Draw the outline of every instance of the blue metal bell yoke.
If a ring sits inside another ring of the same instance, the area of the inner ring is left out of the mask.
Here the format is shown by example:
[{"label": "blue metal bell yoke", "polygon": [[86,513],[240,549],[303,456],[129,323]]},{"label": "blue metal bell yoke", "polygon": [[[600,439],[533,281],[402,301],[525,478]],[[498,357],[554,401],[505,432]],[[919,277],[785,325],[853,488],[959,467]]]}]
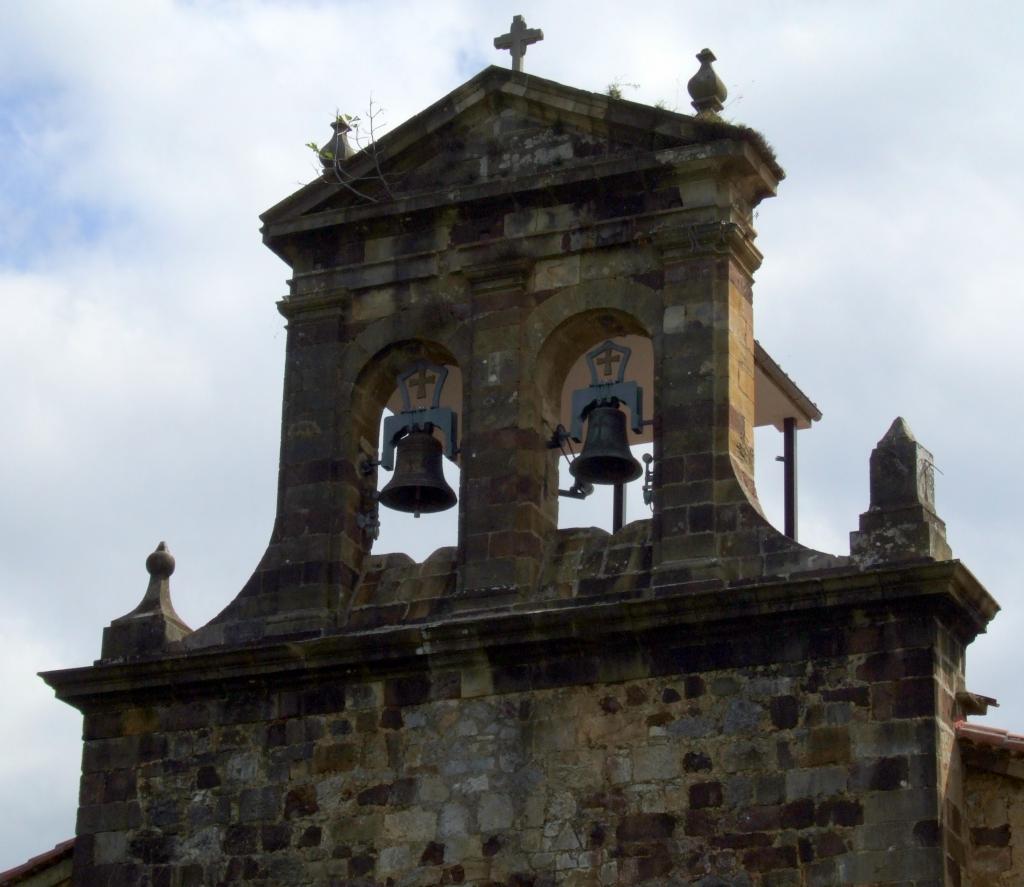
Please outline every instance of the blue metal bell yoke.
[{"label": "blue metal bell yoke", "polygon": [[[577,442],[583,441],[583,424],[587,413],[593,406],[612,406],[621,403],[629,410],[632,430],[639,435],[644,425],[643,408],[643,389],[634,381],[624,381],[625,371],[633,350],[608,339],[585,355],[591,378],[591,385],[572,392],[570,436]],[[597,364],[602,364],[605,381],[600,380]]]},{"label": "blue metal bell yoke", "polygon": [[[433,428],[439,429],[444,437],[443,452],[453,462],[457,451],[457,415],[453,409],[440,406],[441,393],[448,374],[447,367],[423,361],[418,361],[397,377],[398,387],[402,400],[402,411],[384,419],[382,450],[379,465],[389,471],[394,470],[394,458],[396,443],[404,433],[418,430],[429,431]],[[409,384],[419,388],[418,400],[425,398],[427,386],[434,384],[430,407],[414,408],[410,397]]]}]

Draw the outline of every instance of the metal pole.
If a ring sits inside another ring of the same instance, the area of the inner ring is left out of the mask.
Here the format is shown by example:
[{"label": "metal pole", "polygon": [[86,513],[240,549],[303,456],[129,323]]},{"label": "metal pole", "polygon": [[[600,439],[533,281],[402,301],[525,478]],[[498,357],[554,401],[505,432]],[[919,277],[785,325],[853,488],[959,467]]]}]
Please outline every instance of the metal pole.
[{"label": "metal pole", "polygon": [[784,533],[795,541],[797,537],[797,479],[796,418],[785,418],[783,431],[784,437]]},{"label": "metal pole", "polygon": [[617,532],[625,524],[625,508],[624,485],[620,483],[614,485],[613,492],[613,532]]}]

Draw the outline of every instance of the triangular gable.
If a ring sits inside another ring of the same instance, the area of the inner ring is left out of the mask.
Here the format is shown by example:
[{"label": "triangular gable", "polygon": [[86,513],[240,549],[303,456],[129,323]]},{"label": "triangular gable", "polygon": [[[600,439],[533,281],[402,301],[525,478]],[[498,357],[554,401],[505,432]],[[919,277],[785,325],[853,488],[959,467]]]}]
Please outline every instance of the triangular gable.
[{"label": "triangular gable", "polygon": [[[698,118],[574,88],[530,75],[492,66],[376,141],[376,155],[362,150],[341,165],[344,176],[371,189],[382,171],[394,196],[404,198],[458,189],[461,199],[471,199],[499,182],[503,191],[516,179],[527,180],[546,174],[568,181],[574,167],[592,172],[595,162],[721,139],[739,139],[753,143],[779,178],[783,174],[760,136],[746,128]],[[352,189],[322,176],[263,213],[266,234],[273,236],[302,217],[370,204],[363,188]],[[394,202],[378,189],[375,196],[382,203]],[[508,157],[515,157],[514,169],[509,167]]]}]

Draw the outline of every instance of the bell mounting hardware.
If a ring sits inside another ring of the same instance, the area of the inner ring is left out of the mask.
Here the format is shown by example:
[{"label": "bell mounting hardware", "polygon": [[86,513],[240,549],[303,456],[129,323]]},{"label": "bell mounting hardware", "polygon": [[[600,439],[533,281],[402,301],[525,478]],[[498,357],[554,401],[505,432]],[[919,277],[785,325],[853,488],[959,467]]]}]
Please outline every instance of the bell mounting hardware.
[{"label": "bell mounting hardware", "polygon": [[[447,367],[423,361],[419,361],[398,376],[397,383],[402,402],[402,410],[398,413],[384,419],[382,455],[379,464],[389,471],[394,470],[394,454],[397,441],[405,434],[417,429],[427,431],[437,428],[444,437],[444,455],[453,460],[457,451],[457,414],[450,408],[440,406],[441,393],[448,375]],[[425,408],[413,407],[409,389],[410,384],[417,389],[417,399],[421,400],[426,397],[427,386],[433,385],[433,389],[430,406]]]},{"label": "bell mounting hardware", "polygon": [[638,478],[643,470],[630,451],[626,433],[626,418],[618,405],[623,402],[630,410],[633,431],[639,435],[643,427],[642,388],[634,381],[625,382],[625,371],[633,350],[611,340],[607,340],[585,355],[591,379],[591,385],[573,392],[570,436],[578,442],[582,440],[583,421],[587,421],[587,434],[582,453],[570,466],[571,473],[580,483],[622,485]]},{"label": "bell mounting hardware", "polygon": [[631,415],[631,426],[634,433],[640,434],[644,425],[643,412],[643,390],[635,381],[624,381],[625,371],[632,353],[632,348],[607,340],[586,354],[586,359],[591,378],[591,385],[573,392],[572,400],[570,436],[578,442],[582,441],[582,426],[588,412],[595,406],[614,406],[621,403],[629,408]]},{"label": "bell mounting hardware", "polygon": [[[400,412],[384,420],[382,455],[379,464],[387,470],[395,470],[392,479],[379,493],[379,502],[386,507],[418,515],[446,510],[456,503],[457,497],[444,478],[442,468],[442,444],[433,437],[434,428],[439,429],[444,438],[443,453],[453,460],[456,452],[457,416],[451,408],[440,406],[441,393],[448,374],[447,367],[419,361],[399,375],[397,382],[403,406]],[[429,386],[433,386],[429,407],[414,407],[409,388],[414,388],[417,402],[428,398]],[[397,470],[394,464],[397,446]]]}]

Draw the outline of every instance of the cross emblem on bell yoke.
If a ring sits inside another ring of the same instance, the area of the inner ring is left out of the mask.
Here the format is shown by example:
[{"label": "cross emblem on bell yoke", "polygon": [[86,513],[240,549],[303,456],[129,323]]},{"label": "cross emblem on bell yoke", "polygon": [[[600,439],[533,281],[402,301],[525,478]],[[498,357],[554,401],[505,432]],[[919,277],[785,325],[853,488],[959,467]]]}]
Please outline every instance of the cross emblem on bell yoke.
[{"label": "cross emblem on bell yoke", "polygon": [[431,385],[435,382],[437,377],[433,375],[429,375],[425,367],[420,367],[417,374],[411,377],[407,380],[407,384],[415,389],[414,396],[417,400],[424,400],[427,396],[426,386]]},{"label": "cross emblem on bell yoke", "polygon": [[595,363],[601,365],[604,377],[610,377],[614,366],[622,359],[621,355],[616,353],[610,346],[595,358]]},{"label": "cross emblem on bell yoke", "polygon": [[529,45],[543,40],[544,36],[542,29],[528,28],[522,15],[515,15],[509,32],[493,39],[495,48],[510,51],[512,58],[512,69],[519,72],[523,70],[523,58]]}]

